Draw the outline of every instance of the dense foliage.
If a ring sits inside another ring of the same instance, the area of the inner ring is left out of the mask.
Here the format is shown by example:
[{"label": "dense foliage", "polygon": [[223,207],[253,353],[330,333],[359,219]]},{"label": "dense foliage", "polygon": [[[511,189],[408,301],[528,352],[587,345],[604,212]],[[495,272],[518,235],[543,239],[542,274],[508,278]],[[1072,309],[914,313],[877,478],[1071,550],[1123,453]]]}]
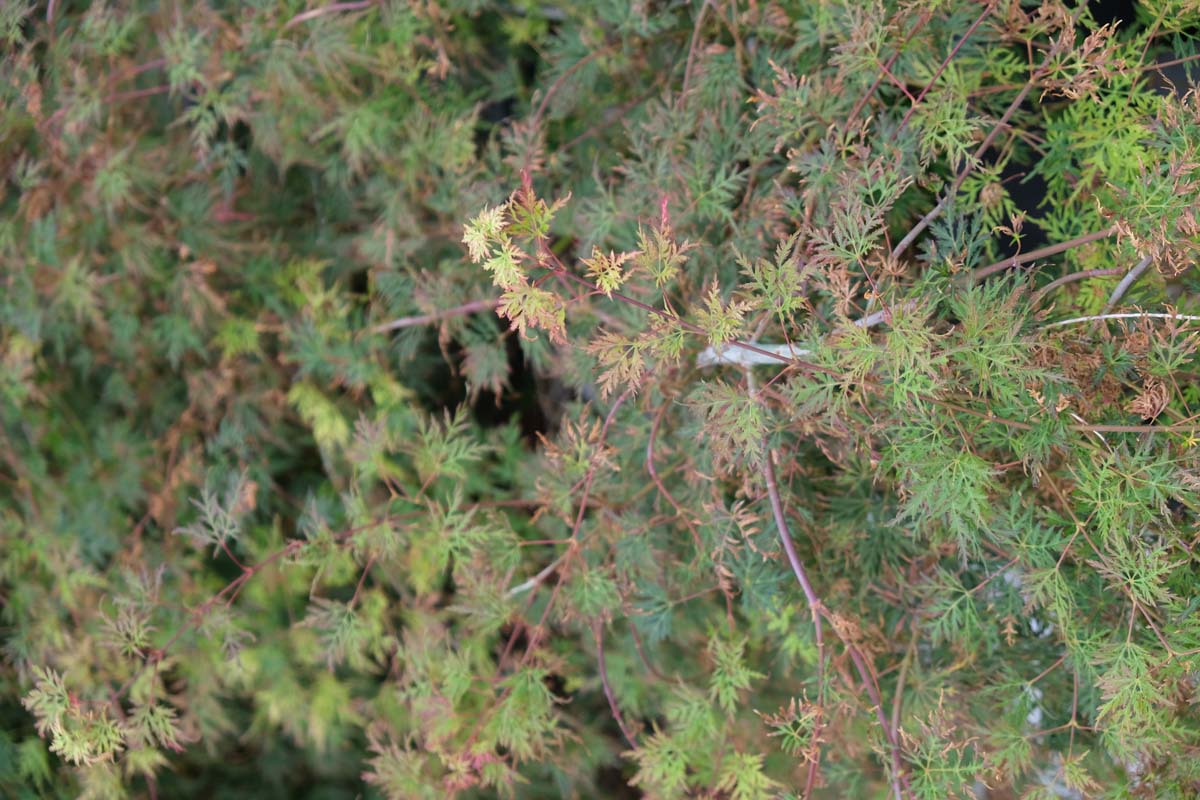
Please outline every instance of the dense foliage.
[{"label": "dense foliage", "polygon": [[1198,460],[1200,98],[1189,90],[1199,54],[1200,6],[1193,0],[1147,0],[1113,21],[1061,0],[595,0],[549,3],[532,0],[93,2],[1,3],[0,202],[0,793],[7,797],[298,797],[1003,798],[1200,796],[1200,464]]}]

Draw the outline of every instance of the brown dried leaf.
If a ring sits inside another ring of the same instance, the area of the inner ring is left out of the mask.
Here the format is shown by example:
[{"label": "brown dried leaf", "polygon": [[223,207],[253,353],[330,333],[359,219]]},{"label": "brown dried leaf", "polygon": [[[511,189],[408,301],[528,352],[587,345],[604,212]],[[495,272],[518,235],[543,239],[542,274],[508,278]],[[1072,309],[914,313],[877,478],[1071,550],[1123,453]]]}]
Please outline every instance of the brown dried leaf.
[{"label": "brown dried leaf", "polygon": [[1144,419],[1154,419],[1163,411],[1170,401],[1170,391],[1160,379],[1151,377],[1147,379],[1139,396],[1129,403],[1128,410]]}]

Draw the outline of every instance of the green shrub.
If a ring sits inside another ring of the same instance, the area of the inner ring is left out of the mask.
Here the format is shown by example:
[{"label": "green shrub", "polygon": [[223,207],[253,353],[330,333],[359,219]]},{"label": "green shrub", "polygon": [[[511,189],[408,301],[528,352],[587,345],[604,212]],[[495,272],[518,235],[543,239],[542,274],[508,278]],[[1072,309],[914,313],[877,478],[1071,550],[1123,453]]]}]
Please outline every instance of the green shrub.
[{"label": "green shrub", "polygon": [[1200,99],[1189,90],[1200,17],[1195,2],[1147,0],[1119,25],[1060,2],[782,0],[429,2],[71,3],[0,5],[4,76],[0,109],[0,597],[3,601],[1,792],[10,797],[710,797],[970,797],[1196,797],[1200,792],[1197,392]]}]

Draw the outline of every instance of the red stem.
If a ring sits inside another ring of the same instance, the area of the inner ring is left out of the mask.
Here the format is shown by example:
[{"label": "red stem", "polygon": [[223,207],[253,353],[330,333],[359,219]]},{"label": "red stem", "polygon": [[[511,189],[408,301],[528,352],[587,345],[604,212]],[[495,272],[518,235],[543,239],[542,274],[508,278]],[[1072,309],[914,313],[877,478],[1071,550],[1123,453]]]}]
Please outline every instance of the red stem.
[{"label": "red stem", "polygon": [[[773,461],[774,454],[763,440],[763,474],[772,511],[779,535],[790,566],[805,595],[814,625],[819,659],[818,681],[822,680],[821,671],[824,660],[824,646],[821,616],[829,614],[812,585],[804,567],[794,547],[779,492]],[[866,662],[857,646],[846,638],[834,623],[833,629],[845,646],[863,682],[885,735],[891,747],[892,767],[891,783],[895,800],[902,800],[900,751],[898,738],[884,712],[880,693]],[[815,775],[817,760],[810,764],[806,787],[806,796],[810,794]]]},{"label": "red stem", "polygon": [[903,118],[896,132],[898,135],[906,127],[911,117],[926,95],[937,81],[967,40],[979,26],[993,12],[994,2],[988,2],[983,12],[958,40],[954,47],[941,64],[932,77],[921,91],[912,105]]},{"label": "red stem", "polygon": [[614,718],[623,736],[632,749],[636,751],[638,747],[634,738],[625,722],[610,684],[607,671],[603,640],[602,623],[598,622],[593,625],[593,630],[597,651],[598,666],[603,690]]}]

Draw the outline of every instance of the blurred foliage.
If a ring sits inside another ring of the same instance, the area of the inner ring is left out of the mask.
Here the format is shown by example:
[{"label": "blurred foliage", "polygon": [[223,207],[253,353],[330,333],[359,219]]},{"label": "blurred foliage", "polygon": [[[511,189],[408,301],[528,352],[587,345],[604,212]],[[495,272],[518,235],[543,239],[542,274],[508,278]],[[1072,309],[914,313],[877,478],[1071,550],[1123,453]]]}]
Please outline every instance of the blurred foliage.
[{"label": "blurred foliage", "polygon": [[244,2],[11,2],[0,4],[0,626],[0,792],[8,797],[434,798],[459,797],[1196,797],[1200,792],[1197,392],[1200,107],[1193,81],[1200,7],[1186,0],[1146,0],[1118,24],[1057,0],[704,0]]}]

